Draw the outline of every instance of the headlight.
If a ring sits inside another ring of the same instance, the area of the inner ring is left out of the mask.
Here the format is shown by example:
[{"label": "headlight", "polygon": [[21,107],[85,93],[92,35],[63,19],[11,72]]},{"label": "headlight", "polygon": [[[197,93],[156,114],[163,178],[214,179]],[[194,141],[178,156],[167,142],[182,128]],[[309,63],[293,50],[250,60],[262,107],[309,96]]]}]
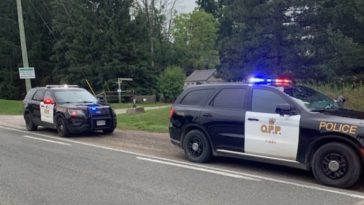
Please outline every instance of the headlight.
[{"label": "headlight", "polygon": [[72,117],[77,117],[84,116],[85,115],[83,111],[82,110],[72,109],[68,109],[68,114]]}]

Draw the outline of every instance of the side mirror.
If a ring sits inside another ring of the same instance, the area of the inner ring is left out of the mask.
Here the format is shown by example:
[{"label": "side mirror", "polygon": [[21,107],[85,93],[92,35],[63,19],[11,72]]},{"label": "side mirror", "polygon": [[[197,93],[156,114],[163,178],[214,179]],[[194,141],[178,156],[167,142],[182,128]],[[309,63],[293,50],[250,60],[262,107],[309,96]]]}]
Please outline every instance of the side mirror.
[{"label": "side mirror", "polygon": [[43,101],[44,104],[49,105],[54,104],[54,100],[51,98],[45,98]]},{"label": "side mirror", "polygon": [[292,108],[290,104],[280,104],[276,106],[276,110],[275,112],[281,115],[292,115]]},{"label": "side mirror", "polygon": [[334,101],[341,107],[343,107],[345,102],[346,102],[346,98],[343,96],[338,96],[336,100]]}]

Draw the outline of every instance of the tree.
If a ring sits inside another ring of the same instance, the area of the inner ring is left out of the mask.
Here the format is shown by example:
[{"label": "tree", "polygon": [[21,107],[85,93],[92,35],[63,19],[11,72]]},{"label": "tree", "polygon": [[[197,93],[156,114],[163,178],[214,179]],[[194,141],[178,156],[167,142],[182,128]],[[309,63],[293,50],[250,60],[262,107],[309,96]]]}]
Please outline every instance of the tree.
[{"label": "tree", "polygon": [[171,101],[177,97],[182,91],[183,89],[184,81],[186,77],[182,68],[176,66],[172,66],[165,69],[163,73],[160,75],[159,82],[159,90],[161,94],[163,94],[164,99],[167,101]]},{"label": "tree", "polygon": [[[49,59],[54,39],[52,35],[51,20],[49,13],[49,5],[51,0],[34,0],[30,1],[22,1],[25,31],[27,44],[28,55],[30,66],[35,67],[36,75],[36,79],[32,80],[33,86],[42,85],[51,82],[52,77],[49,73],[52,69],[53,66]],[[18,25],[16,1],[1,1],[0,4],[0,83],[0,98],[13,99],[22,99],[25,95],[25,91],[24,80],[19,80],[18,68],[23,66],[21,54]]]},{"label": "tree", "polygon": [[228,80],[243,80],[247,75],[256,74],[277,74],[287,72],[296,63],[291,59],[296,54],[292,52],[290,45],[292,39],[289,38],[290,18],[287,12],[290,6],[285,0],[274,0],[276,1],[264,0],[259,1],[253,0],[240,1],[236,0],[224,5],[222,12],[219,46],[221,57],[221,65],[219,69],[221,75]]},{"label": "tree", "polygon": [[194,69],[208,69],[215,68],[219,63],[219,59],[218,52],[215,47],[217,38],[218,24],[212,15],[207,13],[204,11],[195,11],[190,14],[182,14],[176,17],[175,21],[175,25],[173,33],[174,41],[176,52],[178,65],[180,65],[184,68],[187,73],[191,73]]},{"label": "tree", "polygon": [[294,14],[296,31],[294,35],[298,37],[295,43],[300,58],[299,60],[301,63],[298,75],[304,78],[310,78],[324,80],[339,78],[346,78],[355,74],[363,73],[364,55],[364,39],[362,33],[364,26],[364,9],[360,5],[360,1],[341,1],[337,0],[331,1],[324,1],[307,0],[294,3],[296,8],[300,10]]},{"label": "tree", "polygon": [[198,4],[199,9],[201,9],[211,14],[215,17],[217,17],[219,12],[218,1],[219,0],[196,0],[197,6]]}]

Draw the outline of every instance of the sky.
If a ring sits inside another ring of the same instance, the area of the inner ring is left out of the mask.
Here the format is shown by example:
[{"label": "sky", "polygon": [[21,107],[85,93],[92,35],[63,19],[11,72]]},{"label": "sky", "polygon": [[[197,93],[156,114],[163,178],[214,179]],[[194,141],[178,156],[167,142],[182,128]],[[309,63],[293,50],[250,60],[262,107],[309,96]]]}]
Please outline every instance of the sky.
[{"label": "sky", "polygon": [[196,0],[177,0],[176,6],[176,10],[180,13],[188,13],[193,11],[196,6]]}]

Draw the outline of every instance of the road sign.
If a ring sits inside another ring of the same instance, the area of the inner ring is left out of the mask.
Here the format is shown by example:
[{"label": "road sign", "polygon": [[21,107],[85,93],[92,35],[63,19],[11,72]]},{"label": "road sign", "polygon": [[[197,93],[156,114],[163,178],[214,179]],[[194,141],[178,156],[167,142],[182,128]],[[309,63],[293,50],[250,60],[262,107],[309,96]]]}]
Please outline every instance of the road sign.
[{"label": "road sign", "polygon": [[20,79],[35,79],[35,72],[34,67],[20,67],[19,70],[19,75]]}]

